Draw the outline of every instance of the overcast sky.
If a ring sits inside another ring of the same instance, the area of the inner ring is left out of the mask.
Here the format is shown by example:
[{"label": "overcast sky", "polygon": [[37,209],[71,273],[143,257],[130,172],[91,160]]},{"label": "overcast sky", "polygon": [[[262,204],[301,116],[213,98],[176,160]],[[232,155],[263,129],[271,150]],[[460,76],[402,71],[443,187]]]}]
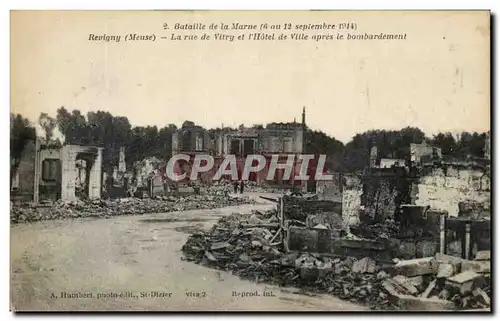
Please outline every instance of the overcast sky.
[{"label": "overcast sky", "polygon": [[[307,125],[346,142],[356,133],[371,129],[397,129],[407,126],[418,126],[429,135],[441,131],[488,131],[490,122],[489,16],[484,13],[449,12],[433,13],[359,13],[345,12],[337,15],[326,12],[265,13],[207,12],[69,12],[16,12],[12,14],[11,67],[11,109],[33,120],[43,111],[55,116],[57,108],[78,109],[84,113],[100,109],[128,118],[133,125],[181,125],[185,119],[207,127],[249,125],[300,120],[302,107],[307,107]],[[265,22],[272,24],[321,22],[355,21],[359,27],[355,33],[407,33],[407,41],[272,41],[250,42],[176,41],[160,40],[144,43],[123,42],[124,35],[132,32],[170,37],[172,30],[163,31],[162,24],[200,22],[208,23],[234,22],[259,24]],[[104,43],[88,41],[89,35],[122,35],[122,42]]]}]

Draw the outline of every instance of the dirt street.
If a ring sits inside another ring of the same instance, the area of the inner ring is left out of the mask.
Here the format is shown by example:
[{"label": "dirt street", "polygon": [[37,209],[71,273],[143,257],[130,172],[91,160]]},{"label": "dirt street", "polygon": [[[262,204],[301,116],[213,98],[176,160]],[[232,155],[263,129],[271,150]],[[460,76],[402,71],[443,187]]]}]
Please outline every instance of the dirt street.
[{"label": "dirt street", "polygon": [[[11,226],[11,295],[12,309],[20,311],[46,310],[99,311],[109,310],[122,311],[132,310],[141,311],[288,311],[358,311],[368,309],[327,295],[311,295],[297,294],[297,289],[287,289],[245,281],[228,273],[210,269],[182,260],[181,248],[192,229],[209,228],[221,217],[235,212],[248,213],[253,209],[266,210],[274,205],[268,204],[245,205],[211,210],[198,210],[148,215],[117,217],[109,219],[82,219],[49,221]],[[71,298],[71,294],[81,297]],[[61,292],[69,293],[65,297]]]}]

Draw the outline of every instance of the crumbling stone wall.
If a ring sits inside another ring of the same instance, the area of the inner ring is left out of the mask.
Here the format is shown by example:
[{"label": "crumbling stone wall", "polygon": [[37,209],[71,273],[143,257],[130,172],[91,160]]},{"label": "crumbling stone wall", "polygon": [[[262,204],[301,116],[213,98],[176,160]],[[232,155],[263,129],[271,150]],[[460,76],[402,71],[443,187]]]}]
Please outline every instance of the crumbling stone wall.
[{"label": "crumbling stone wall", "polygon": [[343,189],[342,192],[342,217],[344,222],[348,225],[354,225],[359,224],[359,214],[361,207],[361,196],[363,192],[362,187],[361,178],[355,175],[344,175]]},{"label": "crumbling stone wall", "polygon": [[62,170],[61,185],[61,198],[64,200],[73,201],[77,198],[75,193],[76,179],[78,172],[76,165],[76,161],[78,157],[84,154],[86,155],[86,161],[91,160],[93,164],[89,174],[89,186],[88,195],[89,199],[97,199],[101,198],[102,178],[101,174],[102,170],[102,152],[103,148],[73,145],[65,145],[61,150],[61,166]]},{"label": "crumbling stone wall", "polygon": [[16,185],[17,188],[11,199],[15,201],[17,200],[22,201],[29,201],[33,200],[34,186],[35,162],[35,154],[36,154],[34,141],[28,141],[26,144],[22,153],[19,165],[15,174],[18,180]]},{"label": "crumbling stone wall", "polygon": [[473,201],[485,204],[489,209],[491,196],[490,191],[490,174],[484,169],[476,168],[474,169],[470,168],[458,167],[450,165],[444,165],[440,167],[430,167],[423,170],[422,175],[416,187],[417,191],[416,205],[429,206],[433,209],[447,211],[450,216],[458,216],[459,212],[459,203],[466,201]]},{"label": "crumbling stone wall", "polygon": [[302,147],[303,139],[303,132],[301,128],[297,127],[290,127],[292,128],[282,127],[284,128],[263,129],[259,131],[258,146],[258,150],[267,152],[272,153],[282,152],[287,153],[302,153],[303,145]]},{"label": "crumbling stone wall", "polygon": [[316,192],[318,195],[320,200],[325,200],[337,202],[342,202],[342,198],[343,176],[339,173],[329,174],[333,176],[333,180],[329,181],[316,181]]},{"label": "crumbling stone wall", "polygon": [[380,221],[387,217],[393,217],[398,207],[396,203],[396,199],[398,195],[397,185],[395,184],[394,179],[365,178],[363,182],[363,193],[361,202],[364,207],[364,213],[373,220]]},{"label": "crumbling stone wall", "polygon": [[134,180],[133,184],[139,187],[144,187],[148,186],[148,183],[152,176],[152,173],[162,165],[165,165],[163,161],[155,157],[149,157],[137,162],[134,165]]},{"label": "crumbling stone wall", "polygon": [[198,151],[209,152],[209,150],[213,148],[210,135],[209,135],[207,130],[190,122],[191,123],[183,124],[182,128],[177,130],[172,133],[172,155],[188,152],[193,152]]},{"label": "crumbling stone wall", "polygon": [[383,222],[387,219],[399,219],[399,215],[400,205],[405,204],[410,204],[412,191],[411,186],[415,178],[409,176],[403,168],[393,168],[389,169],[372,169],[364,175],[362,180],[363,186],[363,194],[361,199],[361,203],[363,210],[360,217],[362,221],[371,222]]},{"label": "crumbling stone wall", "polygon": [[436,147],[428,145],[424,142],[421,144],[410,144],[410,150],[411,160],[415,163],[421,163],[422,159],[422,158],[431,157],[435,157],[440,159],[442,157],[442,153],[441,148]]}]

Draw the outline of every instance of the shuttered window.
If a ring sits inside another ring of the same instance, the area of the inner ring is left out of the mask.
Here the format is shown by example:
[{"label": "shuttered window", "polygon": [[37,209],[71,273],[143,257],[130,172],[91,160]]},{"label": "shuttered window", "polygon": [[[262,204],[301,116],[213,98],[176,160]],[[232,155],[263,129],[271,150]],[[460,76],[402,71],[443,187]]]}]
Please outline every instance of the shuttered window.
[{"label": "shuttered window", "polygon": [[42,163],[42,179],[45,181],[56,181],[58,177],[59,171],[59,162],[61,162],[57,159],[44,159]]}]

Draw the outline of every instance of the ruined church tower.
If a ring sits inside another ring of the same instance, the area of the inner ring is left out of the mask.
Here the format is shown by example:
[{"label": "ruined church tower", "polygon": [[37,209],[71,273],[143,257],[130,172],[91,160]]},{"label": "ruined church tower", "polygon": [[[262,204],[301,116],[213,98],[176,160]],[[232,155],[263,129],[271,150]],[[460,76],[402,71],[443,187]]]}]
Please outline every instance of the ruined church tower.
[{"label": "ruined church tower", "polygon": [[303,107],[302,116],[302,149],[301,147],[302,153],[305,153],[307,142],[306,123],[306,113],[305,106]]},{"label": "ruined church tower", "polygon": [[[301,153],[305,153],[306,151],[307,141],[308,137],[306,129],[306,113],[305,106],[303,107],[302,116],[302,124],[300,132],[302,146],[301,147]],[[302,182],[301,180],[301,187],[300,185],[301,192],[306,193],[307,193],[307,181],[303,180]]]}]

